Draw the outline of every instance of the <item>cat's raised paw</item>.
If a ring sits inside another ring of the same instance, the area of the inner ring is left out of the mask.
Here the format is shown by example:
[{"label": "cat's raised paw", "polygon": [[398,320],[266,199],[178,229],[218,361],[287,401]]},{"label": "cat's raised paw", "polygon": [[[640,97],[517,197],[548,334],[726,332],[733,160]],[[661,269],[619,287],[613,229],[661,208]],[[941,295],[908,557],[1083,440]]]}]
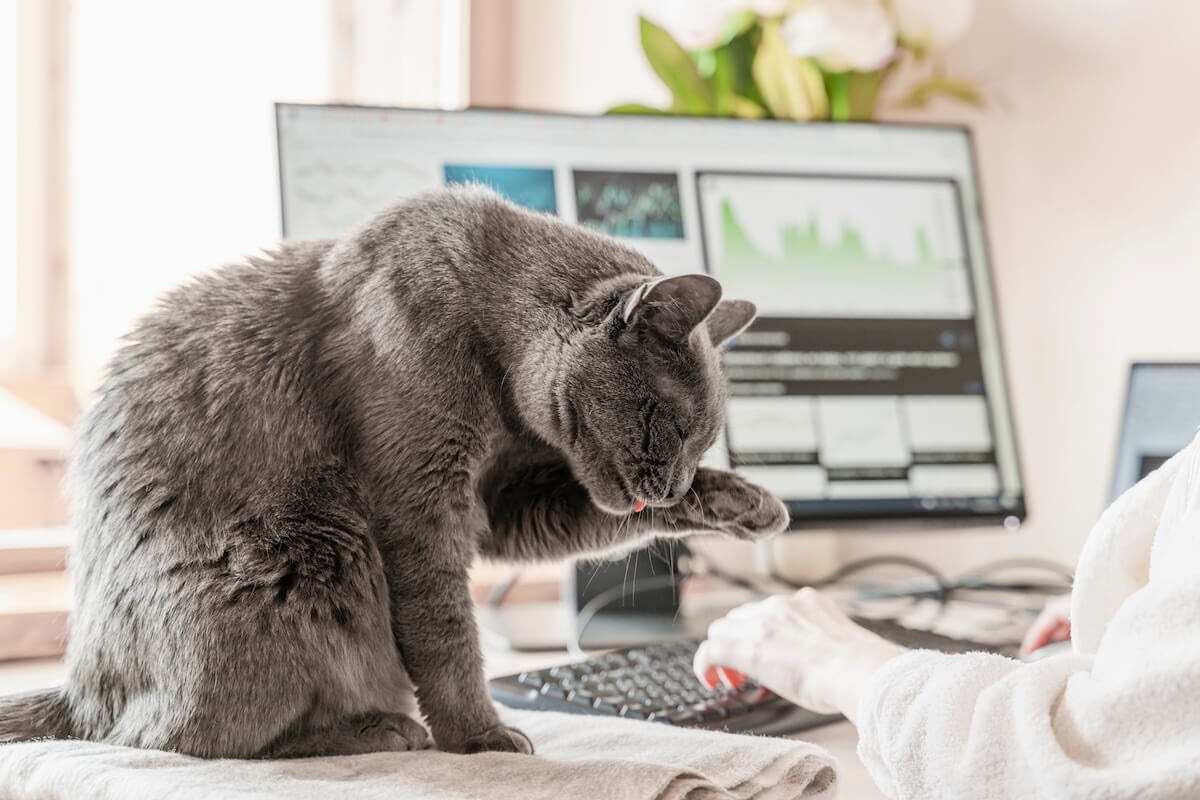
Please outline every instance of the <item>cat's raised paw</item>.
[{"label": "cat's raised paw", "polygon": [[729,522],[721,524],[720,528],[728,534],[745,539],[758,539],[768,537],[786,530],[790,521],[790,516],[786,507],[779,499],[761,489],[762,494],[760,498],[760,503],[753,508],[749,508]]},{"label": "cat's raised paw", "polygon": [[487,730],[482,733],[467,739],[463,744],[461,750],[465,754],[474,754],[484,752],[510,752],[531,755],[534,749],[531,740],[520,730],[507,726],[501,725]]},{"label": "cat's raised paw", "polygon": [[706,469],[698,472],[693,487],[699,500],[698,506],[705,526],[741,539],[762,539],[786,530],[791,518],[785,505],[770,492],[732,473]]}]

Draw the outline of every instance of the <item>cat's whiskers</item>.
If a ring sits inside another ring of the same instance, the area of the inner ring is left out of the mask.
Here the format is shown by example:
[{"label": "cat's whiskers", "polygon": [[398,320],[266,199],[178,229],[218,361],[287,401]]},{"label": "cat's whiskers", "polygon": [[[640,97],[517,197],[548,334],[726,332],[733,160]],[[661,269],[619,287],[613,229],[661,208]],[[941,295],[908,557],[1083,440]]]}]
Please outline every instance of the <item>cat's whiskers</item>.
[{"label": "cat's whiskers", "polygon": [[703,509],[702,500],[699,494],[695,490],[694,488],[689,487],[689,494],[693,495],[696,499],[696,505],[692,506],[689,502],[688,507],[701,519],[703,519]]}]

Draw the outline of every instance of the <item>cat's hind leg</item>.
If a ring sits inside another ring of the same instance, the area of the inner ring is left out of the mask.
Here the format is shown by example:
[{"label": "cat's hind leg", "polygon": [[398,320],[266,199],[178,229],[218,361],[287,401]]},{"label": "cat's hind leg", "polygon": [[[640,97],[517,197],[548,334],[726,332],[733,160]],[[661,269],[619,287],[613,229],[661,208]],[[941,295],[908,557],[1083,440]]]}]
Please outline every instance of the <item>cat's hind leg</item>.
[{"label": "cat's hind leg", "polygon": [[[417,711],[413,688],[392,636],[386,581],[380,556],[354,489],[337,470],[316,470],[304,475],[269,503],[228,522],[201,554],[173,543],[150,560],[151,543],[134,554],[120,574],[129,584],[122,593],[108,595],[113,604],[87,632],[91,660],[68,681],[85,706],[114,705],[114,720],[85,737],[121,745],[171,750],[203,757],[251,758],[271,751],[272,745],[292,738],[291,752],[381,749],[418,749],[429,739],[407,715]],[[299,742],[305,733],[332,739],[322,749]],[[120,691],[113,691],[112,675],[120,679]],[[379,725],[368,725],[372,714],[379,717]]]},{"label": "cat's hind leg", "polygon": [[418,750],[427,748],[431,742],[425,727],[408,715],[396,713],[377,712],[351,716],[326,727],[314,730],[302,730],[285,734],[262,751],[259,756],[265,758],[295,758],[342,755],[354,755],[373,752]]}]

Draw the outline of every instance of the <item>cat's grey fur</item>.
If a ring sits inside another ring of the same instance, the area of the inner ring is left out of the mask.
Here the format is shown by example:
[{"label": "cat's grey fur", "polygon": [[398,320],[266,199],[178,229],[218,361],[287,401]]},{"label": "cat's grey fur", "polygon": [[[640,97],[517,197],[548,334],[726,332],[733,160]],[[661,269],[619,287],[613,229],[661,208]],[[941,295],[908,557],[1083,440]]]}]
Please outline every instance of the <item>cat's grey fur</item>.
[{"label": "cat's grey fur", "polygon": [[[708,529],[750,539],[782,530],[788,514],[778,499],[732,474],[696,467],[722,426],[725,391],[717,348],[752,320],[753,305],[721,300],[717,282],[699,274],[658,283],[625,319],[631,293],[660,274],[644,257],[611,239],[519,208],[478,187],[436,192],[396,205],[344,240],[286,244],[270,255],[216,271],[172,292],[129,336],[81,427],[73,485],[79,542],[72,561],[76,594],[65,687],[0,699],[0,742],[40,737],[72,737],[214,757],[298,756],[422,748],[429,742],[416,705],[440,747],[454,751],[532,751],[527,737],[501,724],[487,694],[466,573],[476,555],[525,561],[599,552],[656,534]],[[641,514],[630,513],[635,496],[650,503]]]}]

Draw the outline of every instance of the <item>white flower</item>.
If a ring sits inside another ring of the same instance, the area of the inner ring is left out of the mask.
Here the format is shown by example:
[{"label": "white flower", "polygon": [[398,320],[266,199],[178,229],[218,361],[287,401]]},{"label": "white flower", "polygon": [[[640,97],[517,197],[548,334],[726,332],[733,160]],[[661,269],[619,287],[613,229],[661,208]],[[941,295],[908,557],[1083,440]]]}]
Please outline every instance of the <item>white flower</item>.
[{"label": "white flower", "polygon": [[974,9],[974,0],[891,0],[892,15],[901,39],[906,43],[927,48],[943,47],[961,36],[971,21]]},{"label": "white flower", "polygon": [[867,72],[881,68],[893,58],[896,46],[896,34],[890,18],[878,0],[810,0],[787,17],[781,30],[790,51],[797,56],[816,58],[824,69],[832,72],[855,71]]},{"label": "white flower", "polygon": [[749,10],[762,17],[776,17],[785,13],[792,4],[789,0],[751,0],[743,5]]},{"label": "white flower", "polygon": [[796,0],[655,0],[643,6],[643,15],[663,28],[687,50],[709,49],[719,44],[736,12],[749,11],[761,17],[777,17],[782,15],[791,7],[796,4]]},{"label": "white flower", "polygon": [[746,7],[746,3],[739,0],[659,0],[643,10],[644,16],[663,28],[686,50],[698,50],[711,48],[719,44],[733,13]]}]

